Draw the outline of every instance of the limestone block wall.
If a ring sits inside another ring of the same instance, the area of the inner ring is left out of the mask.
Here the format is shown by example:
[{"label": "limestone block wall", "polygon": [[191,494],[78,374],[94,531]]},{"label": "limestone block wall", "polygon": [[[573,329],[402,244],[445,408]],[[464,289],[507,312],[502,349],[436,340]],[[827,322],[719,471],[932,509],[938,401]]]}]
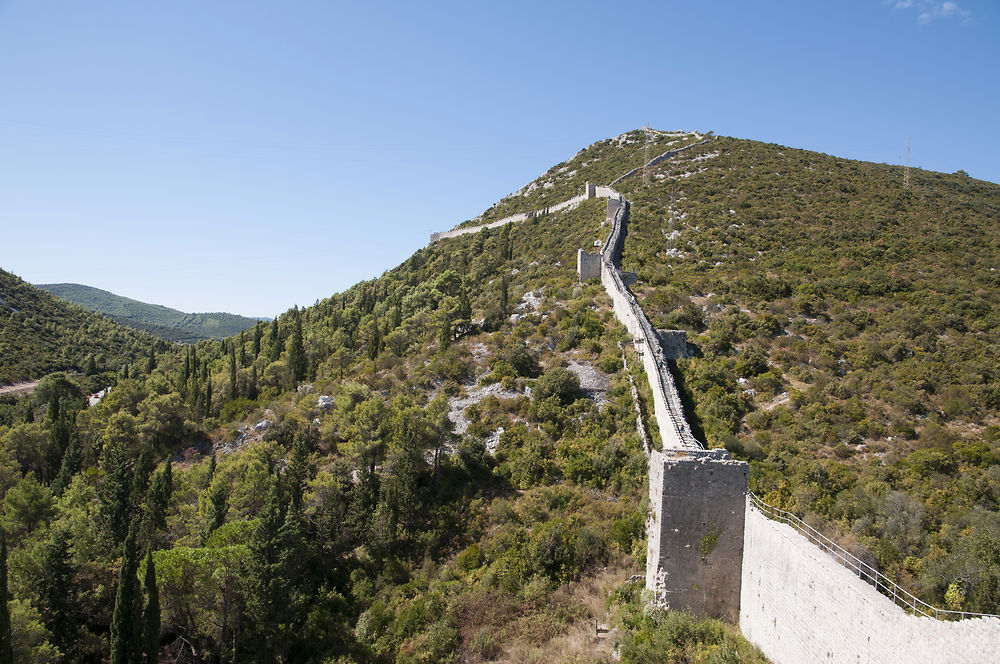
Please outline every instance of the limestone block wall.
[{"label": "limestone block wall", "polygon": [[743,634],[777,664],[795,664],[820,661],[832,664],[868,662],[882,664],[923,664],[1000,662],[1000,618],[975,618],[951,622],[910,615],[789,526],[769,519],[748,503],[745,507],[744,545],[739,624]]},{"label": "limestone block wall", "polygon": [[647,554],[646,587],[654,592],[656,603],[671,609],[681,609],[734,621],[739,617],[741,592],[739,572],[743,564],[744,508],[748,471],[747,463],[730,459],[726,450],[665,450],[652,452],[649,461],[649,483],[650,515],[647,527]]},{"label": "limestone block wall", "polygon": [[619,268],[628,211],[627,201],[620,194],[608,200],[608,214],[612,221],[611,228],[602,250],[601,281],[611,299],[616,317],[629,331],[651,384],[656,418],[664,448],[686,449],[701,449],[701,444],[695,439],[683,414],[683,406],[658,335],[623,282]]},{"label": "limestone block wall", "polygon": [[[476,233],[488,228],[495,228],[510,223],[516,223],[542,215],[574,207],[586,199],[595,197],[595,185],[586,182],[584,194],[576,196],[566,200],[541,209],[509,216],[492,222],[445,231],[432,233],[430,237],[430,243],[471,233]],[[596,197],[606,197],[600,193]],[[600,190],[609,188],[596,188]]]},{"label": "limestone block wall", "polygon": [[580,282],[584,282],[590,279],[600,278],[601,274],[601,258],[600,254],[592,254],[587,252],[582,249],[578,249],[577,258],[577,264],[578,278]]}]

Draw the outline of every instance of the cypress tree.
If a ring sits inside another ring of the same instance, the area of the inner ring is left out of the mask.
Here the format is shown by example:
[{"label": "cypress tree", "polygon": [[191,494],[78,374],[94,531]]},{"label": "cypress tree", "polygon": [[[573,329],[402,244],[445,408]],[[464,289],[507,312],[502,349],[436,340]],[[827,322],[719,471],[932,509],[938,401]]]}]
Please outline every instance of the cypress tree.
[{"label": "cypress tree", "polygon": [[245,347],[245,332],[241,330],[240,334],[239,347],[239,359],[241,367],[245,368],[247,364],[246,352]]},{"label": "cypress tree", "polygon": [[306,375],[306,360],[303,343],[303,331],[301,318],[301,314],[296,305],[293,309],[293,330],[291,335],[288,349],[289,353],[289,362],[295,382],[297,383],[303,380]]},{"label": "cypress tree", "polygon": [[379,322],[377,319],[373,321],[372,328],[372,333],[369,339],[367,354],[370,360],[375,360],[381,351],[382,342]]},{"label": "cypress tree", "polygon": [[254,335],[252,351],[254,360],[258,358],[261,348],[261,321],[258,321],[254,329]]},{"label": "cypress tree", "polygon": [[211,416],[212,412],[212,386],[211,379],[208,379],[206,386],[206,391],[204,407],[204,413],[206,417]]},{"label": "cypress tree", "polygon": [[230,399],[235,399],[237,395],[237,370],[235,350],[233,349],[230,353]]},{"label": "cypress tree", "polygon": [[209,501],[207,518],[205,530],[202,539],[202,544],[206,543],[211,533],[224,524],[226,515],[228,511],[229,487],[227,483],[221,481],[212,483],[208,490],[208,499]]},{"label": "cypress tree", "polygon": [[106,534],[114,547],[119,546],[126,538],[129,526],[132,504],[132,486],[133,480],[128,452],[123,442],[111,441],[105,451],[105,457],[102,464],[106,475],[101,490],[101,512],[106,529]]},{"label": "cypress tree", "polygon": [[144,586],[147,598],[146,606],[143,616],[143,645],[146,656],[144,664],[156,664],[158,660],[160,636],[160,624],[161,614],[155,568],[151,550],[148,550],[146,558],[146,568],[144,582]]},{"label": "cypress tree", "polygon": [[269,343],[270,341],[269,358],[270,363],[279,360],[282,350],[282,342],[280,336],[280,331],[278,317],[272,320]]},{"label": "cypress tree", "polygon": [[42,615],[47,628],[51,631],[55,644],[65,655],[69,655],[77,641],[77,626],[74,616],[80,612],[77,604],[74,580],[75,570],[71,562],[70,545],[70,534],[67,527],[56,526],[44,546],[42,570],[37,589],[44,610]]},{"label": "cypress tree", "polygon": [[147,493],[145,504],[145,522],[146,534],[151,540],[155,540],[156,534],[166,529],[166,514],[172,494],[172,477],[171,464],[168,458],[160,470],[154,475]]},{"label": "cypress tree", "polygon": [[452,334],[452,330],[451,321],[447,314],[442,313],[441,322],[441,326],[439,330],[439,351],[444,351],[450,346]]},{"label": "cypress tree", "polygon": [[248,398],[252,400],[256,400],[258,396],[258,384],[257,370],[256,365],[252,365],[250,385],[248,391]]},{"label": "cypress tree", "polygon": [[13,664],[13,657],[12,640],[9,605],[7,552],[6,533],[0,528],[0,664]]},{"label": "cypress tree", "polygon": [[150,350],[146,365],[146,373],[151,374],[156,367],[155,351],[151,346]]},{"label": "cypress tree", "polygon": [[142,649],[140,624],[141,606],[140,590],[137,575],[137,561],[134,529],[130,529],[122,547],[122,558],[115,604],[110,631],[110,664],[136,664]]},{"label": "cypress tree", "polygon": [[52,485],[53,492],[56,496],[60,496],[64,490],[68,487],[74,475],[79,472],[82,466],[82,450],[77,430],[74,426],[70,432],[69,439],[69,443],[63,455],[60,469],[58,474]]}]

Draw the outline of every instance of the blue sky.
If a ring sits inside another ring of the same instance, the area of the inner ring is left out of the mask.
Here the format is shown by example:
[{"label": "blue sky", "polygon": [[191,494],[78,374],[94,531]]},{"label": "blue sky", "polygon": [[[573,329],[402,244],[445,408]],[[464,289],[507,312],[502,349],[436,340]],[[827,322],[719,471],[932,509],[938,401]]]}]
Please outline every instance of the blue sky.
[{"label": "blue sky", "polygon": [[32,282],[79,282],[187,311],[224,311],[272,316],[296,304],[305,305],[393,267],[425,243],[430,233],[467,219],[590,143],[639,127],[707,130],[871,161],[903,163],[908,136],[915,166],[1000,182],[1000,5],[992,0],[795,1],[558,3],[530,2],[380,3],[203,1],[139,2],[0,0],[0,266]]}]

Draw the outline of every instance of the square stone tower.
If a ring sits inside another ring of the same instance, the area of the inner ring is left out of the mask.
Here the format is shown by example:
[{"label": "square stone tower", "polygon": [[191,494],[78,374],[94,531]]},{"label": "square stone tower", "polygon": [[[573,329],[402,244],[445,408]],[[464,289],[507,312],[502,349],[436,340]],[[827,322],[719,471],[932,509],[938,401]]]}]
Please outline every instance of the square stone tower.
[{"label": "square stone tower", "polygon": [[652,453],[649,460],[650,500],[647,553],[646,588],[654,592],[654,602],[667,608],[688,610],[696,614],[721,618],[735,623],[739,617],[748,464],[731,458],[726,450],[669,449]]}]

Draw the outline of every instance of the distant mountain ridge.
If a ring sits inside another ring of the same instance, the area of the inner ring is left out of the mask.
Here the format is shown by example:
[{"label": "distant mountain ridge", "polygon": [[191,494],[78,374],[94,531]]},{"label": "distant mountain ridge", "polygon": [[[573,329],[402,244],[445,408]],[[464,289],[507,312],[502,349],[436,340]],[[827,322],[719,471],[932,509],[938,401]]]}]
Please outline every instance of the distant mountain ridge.
[{"label": "distant mountain ridge", "polygon": [[154,336],[173,342],[191,343],[206,339],[220,339],[235,335],[254,326],[259,321],[267,318],[252,318],[224,312],[187,313],[161,305],[146,303],[86,285],[70,283],[38,284],[38,288],[97,313],[103,314],[123,325],[146,332]]}]

